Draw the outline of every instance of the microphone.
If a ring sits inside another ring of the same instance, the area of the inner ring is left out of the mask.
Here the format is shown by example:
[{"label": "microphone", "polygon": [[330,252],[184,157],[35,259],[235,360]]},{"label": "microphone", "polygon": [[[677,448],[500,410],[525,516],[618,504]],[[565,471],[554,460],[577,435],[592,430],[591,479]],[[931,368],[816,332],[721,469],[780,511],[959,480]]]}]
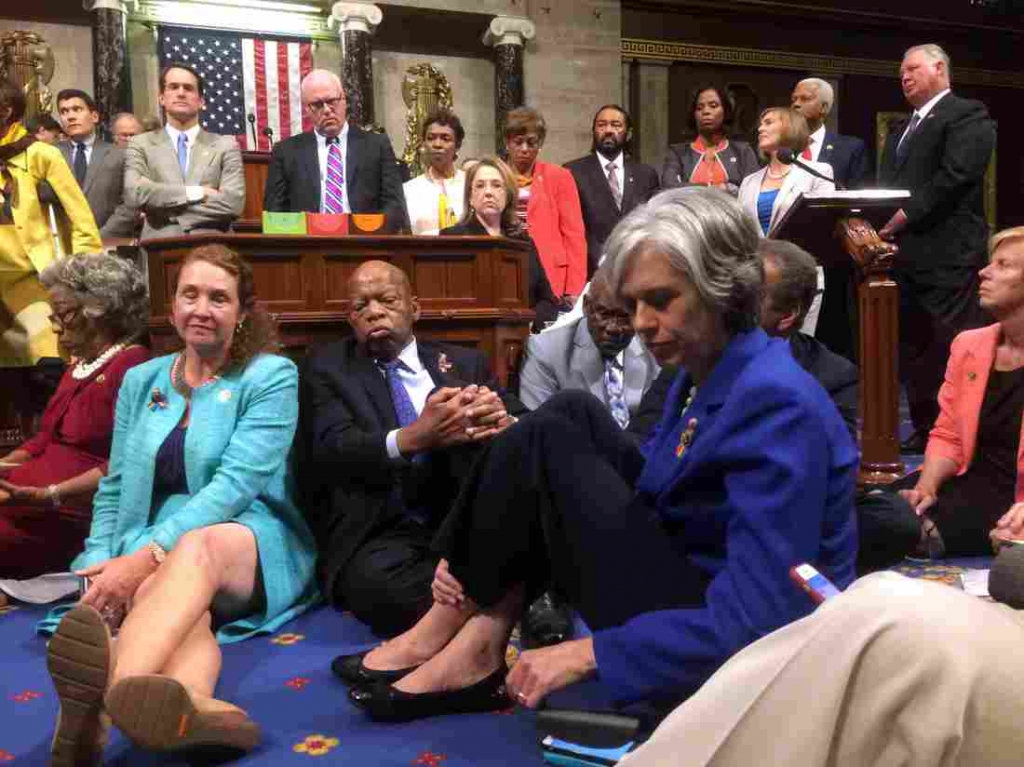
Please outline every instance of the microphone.
[{"label": "microphone", "polygon": [[273,137],[275,133],[271,127],[267,126],[262,131],[262,135],[268,138],[269,143],[271,148],[273,147],[274,143]]},{"label": "microphone", "polygon": [[252,136],[254,150],[258,150],[259,147],[255,124],[256,122],[256,116],[252,113],[247,114],[247,120],[249,123]]},{"label": "microphone", "polygon": [[834,183],[837,189],[842,190],[846,188],[836,180],[825,175],[806,164],[789,148],[783,147],[776,152],[776,158],[781,162],[788,165],[792,164],[796,165],[807,172],[816,177]]}]

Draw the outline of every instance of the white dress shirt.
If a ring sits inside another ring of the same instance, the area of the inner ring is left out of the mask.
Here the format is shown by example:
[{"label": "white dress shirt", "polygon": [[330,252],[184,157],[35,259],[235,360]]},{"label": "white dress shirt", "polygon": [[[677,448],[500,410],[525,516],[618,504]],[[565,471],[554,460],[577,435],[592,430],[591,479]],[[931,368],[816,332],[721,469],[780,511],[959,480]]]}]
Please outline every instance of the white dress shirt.
[{"label": "white dress shirt", "polygon": [[[405,387],[416,411],[417,415],[421,414],[429,395],[435,387],[435,382],[419,357],[417,344],[414,336],[398,355],[398,359],[406,366],[398,368],[398,376]],[[386,434],[386,448],[388,456],[393,459],[403,457],[397,443],[397,434],[400,429],[394,429]],[[386,379],[386,372],[381,368],[381,375]]]},{"label": "white dress shirt", "polygon": [[95,132],[91,132],[87,138],[81,139],[69,139],[71,147],[71,154],[72,168],[75,157],[78,151],[78,143],[84,144],[87,168],[91,161],[93,148],[96,138]]},{"label": "white dress shirt", "polygon": [[624,152],[620,152],[614,159],[609,160],[603,155],[599,153],[597,155],[600,161],[604,177],[608,179],[610,165],[614,164],[615,168],[614,173],[619,186],[620,194],[624,195],[625,189],[624,180],[625,182],[624,171]]},{"label": "white dress shirt", "polygon": [[[186,148],[187,154],[186,171],[191,165],[191,159],[198,134],[201,128],[198,123],[185,131],[181,131],[168,124],[165,125],[165,130],[171,141],[173,150],[177,157],[178,138],[183,132],[187,138]],[[205,193],[200,185],[186,185],[186,195],[189,202],[196,202],[200,201],[205,197]]]},{"label": "white dress shirt", "polygon": [[811,134],[809,138],[811,142],[809,146],[812,161],[818,161],[824,144],[825,138],[826,128],[823,123],[818,129]]},{"label": "white dress shirt", "polygon": [[464,213],[464,202],[465,172],[459,169],[452,178],[443,180],[443,184],[432,179],[425,173],[404,183],[403,190],[412,229],[414,235],[439,235],[439,202],[442,188],[447,197],[449,208],[453,211],[457,220],[461,220]]},{"label": "white dress shirt", "polygon": [[[328,146],[326,138],[318,131],[314,129],[313,133],[316,139],[320,174],[320,212],[325,212],[325,205],[326,197],[325,193],[328,155]],[[345,182],[342,186],[342,194],[343,212],[347,213],[351,212],[347,191],[347,184],[349,171],[347,160],[347,140],[349,125],[345,122],[341,131],[338,135],[338,147],[342,161],[343,173]]]}]

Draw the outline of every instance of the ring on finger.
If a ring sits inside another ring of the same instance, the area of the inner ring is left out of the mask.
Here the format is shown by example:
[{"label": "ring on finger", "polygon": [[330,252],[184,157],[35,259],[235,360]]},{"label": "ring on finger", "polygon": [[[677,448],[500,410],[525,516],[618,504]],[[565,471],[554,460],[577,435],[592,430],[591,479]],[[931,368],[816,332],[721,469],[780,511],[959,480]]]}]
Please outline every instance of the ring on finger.
[{"label": "ring on finger", "polygon": [[527,696],[522,692],[518,692],[516,695],[516,700],[520,703],[524,705],[527,703]]}]

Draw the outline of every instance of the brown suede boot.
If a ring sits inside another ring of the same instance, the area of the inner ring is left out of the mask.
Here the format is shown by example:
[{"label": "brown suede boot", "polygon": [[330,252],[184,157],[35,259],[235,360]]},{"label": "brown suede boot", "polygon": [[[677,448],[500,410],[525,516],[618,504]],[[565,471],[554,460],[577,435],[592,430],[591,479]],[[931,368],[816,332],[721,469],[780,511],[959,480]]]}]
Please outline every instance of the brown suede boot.
[{"label": "brown suede boot", "polygon": [[136,745],[150,750],[171,751],[197,749],[223,756],[251,751],[260,743],[260,728],[241,708],[222,701],[192,694],[179,682],[169,677],[157,675],[140,675],[123,679],[111,688],[106,696],[106,706],[113,722]]},{"label": "brown suede boot", "polygon": [[103,697],[108,687],[113,664],[113,650],[110,632],[100,613],[90,606],[78,605],[63,617],[48,645],[47,665],[60,701],[60,710],[51,748],[51,767],[84,767],[100,763],[109,728],[109,718],[102,713]]}]

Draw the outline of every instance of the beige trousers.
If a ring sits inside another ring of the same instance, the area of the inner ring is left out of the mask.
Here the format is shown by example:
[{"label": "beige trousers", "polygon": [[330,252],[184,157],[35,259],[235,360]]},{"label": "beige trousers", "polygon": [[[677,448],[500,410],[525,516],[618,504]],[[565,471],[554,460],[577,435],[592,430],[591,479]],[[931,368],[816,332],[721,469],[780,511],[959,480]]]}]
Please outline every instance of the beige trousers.
[{"label": "beige trousers", "polygon": [[867,576],[805,618],[767,636],[735,655],[692,697],[670,715],[643,746],[620,763],[626,767],[931,767],[1024,765],[1024,613],[971,597],[952,587],[885,572]]}]

